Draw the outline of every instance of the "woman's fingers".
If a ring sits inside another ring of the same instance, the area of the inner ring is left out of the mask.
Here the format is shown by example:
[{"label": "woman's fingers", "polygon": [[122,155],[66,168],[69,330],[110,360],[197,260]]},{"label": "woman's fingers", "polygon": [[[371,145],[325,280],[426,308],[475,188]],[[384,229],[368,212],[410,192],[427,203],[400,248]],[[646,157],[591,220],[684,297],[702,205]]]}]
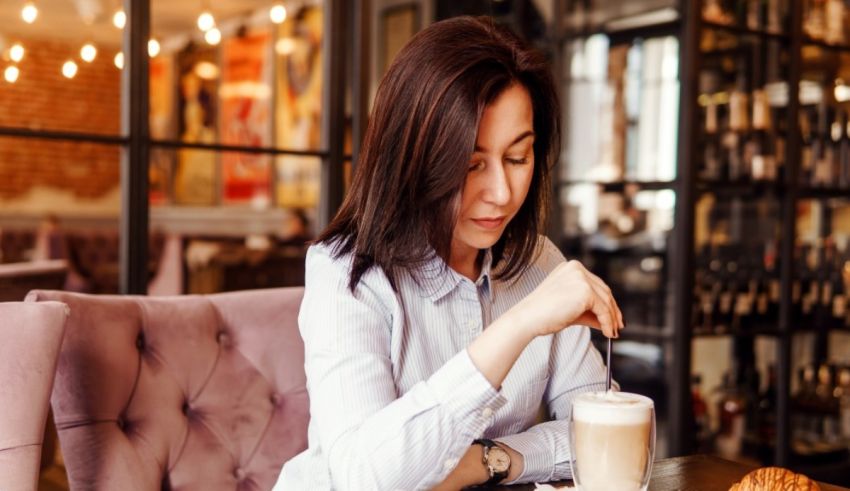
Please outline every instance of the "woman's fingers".
[{"label": "woman's fingers", "polygon": [[608,337],[619,337],[619,329],[623,327],[622,320],[622,314],[613,297],[610,288],[598,277],[588,272],[587,274],[588,280],[595,292],[598,299],[609,308],[612,325],[613,336]]}]

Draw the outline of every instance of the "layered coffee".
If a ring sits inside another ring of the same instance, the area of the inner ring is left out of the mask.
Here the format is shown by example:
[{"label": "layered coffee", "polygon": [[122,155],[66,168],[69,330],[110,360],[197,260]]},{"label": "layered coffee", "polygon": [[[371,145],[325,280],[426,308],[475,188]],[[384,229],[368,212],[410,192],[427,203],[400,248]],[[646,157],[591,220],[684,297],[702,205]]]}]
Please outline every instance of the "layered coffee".
[{"label": "layered coffee", "polygon": [[591,491],[601,490],[636,491],[646,489],[654,452],[654,405],[651,399],[637,394],[617,392],[595,392],[578,395],[573,403],[572,416],[573,468],[574,478],[579,489]]}]

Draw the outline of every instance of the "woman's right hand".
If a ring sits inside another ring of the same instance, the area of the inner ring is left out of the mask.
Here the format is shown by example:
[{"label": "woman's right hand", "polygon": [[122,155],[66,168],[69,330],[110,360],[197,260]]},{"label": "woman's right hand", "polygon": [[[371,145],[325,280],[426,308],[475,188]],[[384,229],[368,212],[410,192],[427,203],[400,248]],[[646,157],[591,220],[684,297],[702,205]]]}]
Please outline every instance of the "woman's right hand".
[{"label": "woman's right hand", "polygon": [[509,311],[512,318],[518,321],[536,337],[555,333],[571,325],[585,325],[601,330],[606,337],[618,337],[618,331],[624,327],[622,314],[612,294],[611,290],[600,278],[589,271],[578,261],[572,260],[560,264],[527,296]]}]

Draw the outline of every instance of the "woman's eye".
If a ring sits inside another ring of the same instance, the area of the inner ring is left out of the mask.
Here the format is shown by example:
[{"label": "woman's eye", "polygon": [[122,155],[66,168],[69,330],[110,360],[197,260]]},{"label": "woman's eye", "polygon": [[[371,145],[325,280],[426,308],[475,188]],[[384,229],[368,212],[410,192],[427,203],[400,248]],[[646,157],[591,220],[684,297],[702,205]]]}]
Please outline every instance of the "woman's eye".
[{"label": "woman's eye", "polygon": [[506,158],[505,160],[509,163],[515,165],[522,165],[527,163],[528,159],[525,157],[521,158]]},{"label": "woman's eye", "polygon": [[484,167],[484,163],[480,161],[476,161],[478,162],[471,162],[468,170],[471,172],[472,171],[480,170]]}]

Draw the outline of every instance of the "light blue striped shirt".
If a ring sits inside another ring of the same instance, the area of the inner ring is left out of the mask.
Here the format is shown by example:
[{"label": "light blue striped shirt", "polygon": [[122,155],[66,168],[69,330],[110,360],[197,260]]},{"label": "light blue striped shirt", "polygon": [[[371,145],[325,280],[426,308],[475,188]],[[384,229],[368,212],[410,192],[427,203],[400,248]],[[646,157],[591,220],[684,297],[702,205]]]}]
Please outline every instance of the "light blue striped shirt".
[{"label": "light blue striped shirt", "polygon": [[[473,364],[466,349],[485,327],[530,293],[564,257],[548,239],[541,237],[539,252],[531,266],[517,279],[506,282],[490,279],[490,253],[485,258],[480,277],[475,283],[448,268],[443,260],[436,257],[421,268],[418,283],[410,273],[399,274],[397,295],[379,267],[368,270],[352,295],[348,287],[351,255],[335,259],[329,246],[313,245],[307,254],[305,291],[298,322],[306,348],[305,365],[310,402],[309,448],[285,464],[275,488],[279,491],[324,490],[415,490],[433,488],[451,472],[474,439],[485,437],[506,444],[524,456],[524,471],[516,482],[547,481],[570,477],[568,420],[572,397],[583,391],[604,390],[605,371],[601,356],[591,343],[589,327],[577,326],[532,341],[518,359],[497,392]],[[535,424],[541,400],[547,402],[551,421]]]}]

